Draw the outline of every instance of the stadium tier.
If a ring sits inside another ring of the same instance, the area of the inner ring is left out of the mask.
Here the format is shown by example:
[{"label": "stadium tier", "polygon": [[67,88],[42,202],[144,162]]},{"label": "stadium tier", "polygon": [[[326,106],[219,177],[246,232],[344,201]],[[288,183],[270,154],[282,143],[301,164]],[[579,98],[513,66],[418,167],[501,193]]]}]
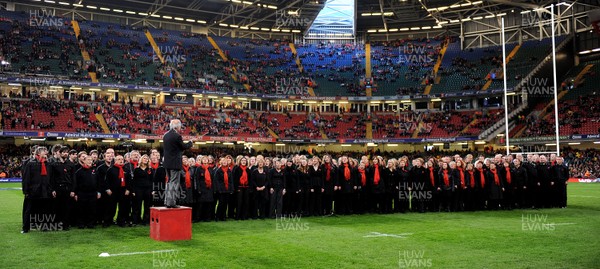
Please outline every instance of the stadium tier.
[{"label": "stadium tier", "polygon": [[377,1],[337,0],[58,0],[0,0],[0,234],[1,268],[220,268],[597,268],[600,216],[600,174],[600,9],[597,0],[526,1],[424,0]]},{"label": "stadium tier", "polygon": [[[372,81],[365,77],[366,53],[364,44],[326,41],[303,43],[274,38],[266,39],[218,36],[86,20],[76,22],[60,16],[60,24],[47,27],[33,27],[30,14],[23,12],[0,11],[0,31],[6,38],[2,38],[3,57],[12,63],[7,71],[23,74],[45,74],[64,78],[130,85],[194,88],[212,92],[279,94],[291,84],[299,85],[299,96],[336,97],[366,95],[365,85],[369,85],[373,96],[387,96],[437,94],[442,95],[502,88],[502,46],[497,45],[461,50],[461,39],[452,36],[420,37],[370,42],[370,61]],[[5,94],[6,97],[28,97],[20,100],[5,100],[2,120],[6,130],[30,130],[69,131],[161,135],[169,129],[163,121],[180,116],[186,125],[185,135],[196,135],[314,139],[389,138],[448,138],[478,135],[503,120],[502,110],[470,105],[458,110],[440,107],[441,111],[427,109],[416,112],[382,109],[370,110],[370,106],[344,113],[347,108],[322,111],[318,108],[289,110],[289,106],[272,104],[271,108],[257,105],[240,112],[233,104],[226,105],[227,109],[216,112],[215,104],[204,100],[189,110],[141,100],[134,105],[123,98],[113,105],[107,104],[111,95],[95,96],[104,100],[97,105],[89,94],[72,93],[79,102],[54,100],[55,94],[40,95],[35,89],[26,93]],[[592,60],[575,66],[562,76],[564,93],[560,95],[560,129],[562,135],[597,134],[595,114],[583,115],[582,111],[595,111],[596,107],[581,100],[596,93],[598,62]],[[551,51],[551,38],[506,44],[508,89],[517,86]],[[533,102],[527,119],[517,121],[510,134],[520,137],[552,135],[550,105]],[[74,111],[73,115],[49,114],[48,105]],[[557,45],[569,38],[563,35],[556,38]],[[415,110],[416,103],[411,103],[408,110]],[[39,96],[49,99],[27,100]]]}]

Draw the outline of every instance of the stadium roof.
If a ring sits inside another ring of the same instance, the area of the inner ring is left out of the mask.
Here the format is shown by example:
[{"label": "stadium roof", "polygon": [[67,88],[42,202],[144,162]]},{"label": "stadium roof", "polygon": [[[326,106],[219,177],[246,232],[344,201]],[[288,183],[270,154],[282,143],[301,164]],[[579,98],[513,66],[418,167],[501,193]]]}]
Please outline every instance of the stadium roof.
[{"label": "stadium roof", "polygon": [[[278,16],[292,14],[304,21],[313,22],[325,4],[325,0],[192,0],[58,0],[54,1],[40,0],[25,0],[40,5],[60,6],[63,2],[62,8],[77,10],[112,13],[118,9],[123,16],[129,14],[143,18],[172,20],[178,17],[182,22],[187,19],[205,22],[207,26],[218,27],[225,24],[230,25],[266,28],[279,28]],[[447,22],[481,16],[487,16],[498,13],[528,10],[539,7],[547,6],[556,1],[548,0],[430,0],[356,0],[356,30],[365,32],[369,29],[385,29],[424,26],[436,26],[441,21]],[[297,24],[287,28],[305,31],[311,24]],[[578,0],[579,3],[598,4],[597,0]],[[93,11],[89,6],[96,7]],[[23,0],[13,1],[22,3]]]}]

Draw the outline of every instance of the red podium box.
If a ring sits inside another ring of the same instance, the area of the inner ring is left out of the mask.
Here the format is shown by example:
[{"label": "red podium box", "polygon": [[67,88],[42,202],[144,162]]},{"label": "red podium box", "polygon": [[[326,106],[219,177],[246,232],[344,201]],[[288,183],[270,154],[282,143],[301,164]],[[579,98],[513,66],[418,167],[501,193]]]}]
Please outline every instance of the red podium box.
[{"label": "red podium box", "polygon": [[155,240],[162,241],[191,240],[192,232],[192,209],[188,207],[170,208],[162,207],[152,207],[150,214],[150,237]]}]

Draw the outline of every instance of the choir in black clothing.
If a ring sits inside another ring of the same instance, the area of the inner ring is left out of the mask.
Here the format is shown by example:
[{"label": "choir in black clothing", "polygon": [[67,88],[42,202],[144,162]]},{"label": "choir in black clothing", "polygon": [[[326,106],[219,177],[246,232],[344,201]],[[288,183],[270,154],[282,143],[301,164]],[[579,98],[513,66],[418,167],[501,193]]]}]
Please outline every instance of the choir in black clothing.
[{"label": "choir in black clothing", "polygon": [[[307,216],[319,216],[335,214],[389,213],[490,210],[526,208],[567,207],[566,188],[569,172],[562,157],[529,155],[500,156],[488,159],[481,157],[474,161],[470,154],[464,158],[457,156],[425,160],[418,158],[411,161],[405,156],[398,159],[385,159],[380,156],[369,157],[363,156],[360,160],[344,155],[336,159],[324,154],[322,161],[317,155],[311,157],[298,155],[287,158],[271,158],[260,156],[226,156],[214,161],[213,156],[182,157],[182,168],[180,204],[191,207],[193,221],[217,221],[274,218],[292,214]],[[163,206],[165,185],[168,180],[166,169],[161,164],[160,153],[153,149],[149,156],[133,151],[125,156],[115,155],[111,148],[106,151],[102,160],[94,162],[94,157],[83,152],[75,156],[66,146],[53,147],[52,157],[47,158],[47,149],[38,147],[23,167],[23,191],[25,195],[23,214],[23,233],[31,230],[31,214],[55,212],[63,230],[75,225],[81,228],[92,228],[98,224],[107,227],[114,224],[121,226],[148,225],[150,206]]]}]

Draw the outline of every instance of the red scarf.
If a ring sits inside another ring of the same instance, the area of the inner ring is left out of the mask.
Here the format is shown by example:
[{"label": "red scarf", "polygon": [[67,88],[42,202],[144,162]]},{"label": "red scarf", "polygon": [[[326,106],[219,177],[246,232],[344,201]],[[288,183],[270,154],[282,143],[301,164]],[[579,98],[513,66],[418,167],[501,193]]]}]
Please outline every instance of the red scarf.
[{"label": "red scarf", "polygon": [[222,167],[221,170],[222,170],[224,174],[224,178],[225,190],[228,190],[229,188],[228,172],[228,168],[226,167]]},{"label": "red scarf", "polygon": [[433,170],[433,167],[429,167],[428,170],[429,168],[429,173],[430,181],[433,187],[434,185],[435,187],[435,178]]},{"label": "red scarf", "polygon": [[202,167],[204,170],[204,179],[206,186],[207,189],[211,189],[212,185],[211,177],[210,174],[209,169],[209,165],[202,165]]},{"label": "red scarf", "polygon": [[375,171],[374,169],[374,185],[378,185],[380,180],[379,167],[378,163],[377,165],[376,163],[374,166]]},{"label": "red scarf", "polygon": [[361,175],[361,185],[364,186],[366,185],[366,178],[365,169],[358,169],[358,170]]},{"label": "red scarf", "polygon": [[242,174],[240,178],[240,182],[241,186],[247,186],[248,182],[248,178],[246,168],[246,166],[240,166],[240,167],[242,170]]},{"label": "red scarf", "polygon": [[330,163],[325,163],[326,173],[326,181],[330,181],[331,179],[331,167]]},{"label": "red scarf", "polygon": [[506,179],[508,184],[511,184],[511,176],[510,167],[505,167],[506,173]]},{"label": "red scarf", "polygon": [[126,186],[125,183],[125,176],[123,168],[123,165],[119,165],[115,164],[114,166],[118,168],[119,168],[119,176],[118,176],[121,182],[121,187],[125,187]]},{"label": "red scarf", "polygon": [[470,180],[470,185],[473,190],[475,188],[475,184],[474,171],[472,170],[467,171],[469,172],[471,181]]},{"label": "red scarf", "polygon": [[480,178],[481,188],[484,188],[485,186],[485,178],[483,170],[483,168],[478,168],[478,170],[480,174]]},{"label": "red scarf", "polygon": [[185,172],[185,182],[186,188],[190,189],[191,187],[191,177],[189,171],[189,166],[183,165],[183,169]]},{"label": "red scarf", "polygon": [[83,163],[82,168],[86,169],[90,169],[91,167],[92,166],[88,166],[84,164]]},{"label": "red scarf", "polygon": [[150,167],[155,170],[157,170],[159,166],[159,163],[150,163]]},{"label": "red scarf", "polygon": [[500,181],[498,176],[497,171],[496,169],[490,169],[490,170],[494,176],[494,183],[499,186],[500,185]]},{"label": "red scarf", "polygon": [[461,167],[459,168],[458,169],[460,174],[460,178],[461,186],[465,186],[465,179],[464,172],[462,167]]},{"label": "red scarf", "polygon": [[139,164],[139,161],[134,161],[136,162],[132,161],[130,163],[134,165],[134,168],[137,168]]},{"label": "red scarf", "polygon": [[350,169],[347,163],[345,164],[344,165],[344,177],[346,181],[349,181],[351,177],[351,174]]},{"label": "red scarf", "polygon": [[45,166],[46,159],[45,158],[36,157],[36,158],[41,164],[41,170],[40,175],[42,176],[46,176],[47,174],[46,164]]},{"label": "red scarf", "polygon": [[449,170],[445,169],[441,171],[443,171],[443,176],[444,184],[445,186],[449,186],[449,180],[448,171]]}]

